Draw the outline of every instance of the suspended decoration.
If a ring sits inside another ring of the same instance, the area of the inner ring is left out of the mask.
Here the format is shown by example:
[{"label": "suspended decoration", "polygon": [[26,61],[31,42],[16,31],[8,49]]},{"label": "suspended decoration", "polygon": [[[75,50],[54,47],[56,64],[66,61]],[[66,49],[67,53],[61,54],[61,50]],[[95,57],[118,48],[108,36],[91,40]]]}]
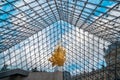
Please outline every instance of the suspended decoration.
[{"label": "suspended decoration", "polygon": [[56,49],[54,51],[52,55],[48,60],[51,62],[53,67],[56,66],[63,66],[66,60],[66,51],[62,46],[58,45]]}]

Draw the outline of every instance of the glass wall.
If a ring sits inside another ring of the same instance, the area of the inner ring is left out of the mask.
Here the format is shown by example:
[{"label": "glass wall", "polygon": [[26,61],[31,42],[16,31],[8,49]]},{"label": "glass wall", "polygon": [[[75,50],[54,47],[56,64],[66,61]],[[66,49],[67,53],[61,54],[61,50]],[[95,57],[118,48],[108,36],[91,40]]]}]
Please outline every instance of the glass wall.
[{"label": "glass wall", "polygon": [[[106,63],[104,57],[104,53],[103,48],[107,48],[108,42],[84,31],[78,28],[63,21],[59,21],[57,22],[46,28],[45,28],[27,39],[12,47],[5,51],[0,54],[0,65],[1,71],[9,70],[18,68],[26,70],[31,70],[35,68],[36,66],[38,71],[42,71],[53,72],[55,69],[55,67],[52,67],[51,63],[47,60],[49,59],[54,49],[58,44],[61,40],[61,44],[66,50],[66,61],[63,67],[62,66],[62,71],[68,71],[73,75],[74,75],[85,72],[91,72],[94,68],[95,70],[100,69],[104,66],[106,66]],[[6,67],[6,69],[3,68]]]}]

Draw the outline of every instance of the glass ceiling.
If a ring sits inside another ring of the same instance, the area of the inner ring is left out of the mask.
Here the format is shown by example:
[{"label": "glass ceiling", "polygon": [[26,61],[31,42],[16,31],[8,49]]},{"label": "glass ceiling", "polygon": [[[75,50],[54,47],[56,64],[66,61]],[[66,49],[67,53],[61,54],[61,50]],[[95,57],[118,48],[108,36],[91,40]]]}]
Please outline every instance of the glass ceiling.
[{"label": "glass ceiling", "polygon": [[118,0],[0,0],[0,52],[2,52],[16,44],[22,41],[31,36],[37,32],[40,31],[54,23],[61,20],[69,23],[70,24],[75,26],[99,37],[110,42],[114,42],[120,39],[120,14],[119,15],[120,9],[120,1]]},{"label": "glass ceiling", "polygon": [[67,71],[70,71],[72,75],[74,75],[83,72],[89,72],[93,70],[93,68],[96,69],[100,69],[104,66],[108,66],[107,65],[104,59],[104,52],[103,48],[107,48],[107,46],[111,43],[113,43],[120,40],[120,1],[118,0],[0,0],[0,67],[1,69],[4,64],[7,64],[10,69],[21,68],[26,70],[30,70],[35,67],[36,67],[36,65],[39,70],[44,70],[52,72],[54,70],[50,63],[48,59],[51,55],[54,49],[57,45],[60,40],[62,45],[66,50],[67,52],[67,59],[65,64],[66,65],[62,68]]}]

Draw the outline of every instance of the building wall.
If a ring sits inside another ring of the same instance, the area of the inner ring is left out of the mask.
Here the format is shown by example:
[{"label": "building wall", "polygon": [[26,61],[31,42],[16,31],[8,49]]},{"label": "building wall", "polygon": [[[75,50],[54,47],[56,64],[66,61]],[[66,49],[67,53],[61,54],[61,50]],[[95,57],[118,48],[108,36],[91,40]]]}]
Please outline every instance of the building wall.
[{"label": "building wall", "polygon": [[116,49],[115,49],[111,51],[111,52],[106,55],[104,56],[106,57],[104,57],[108,66],[110,66],[111,64],[111,66],[116,64],[118,68],[119,67],[120,67],[119,63],[120,65],[120,48]]},{"label": "building wall", "polygon": [[63,73],[61,72],[32,72],[28,74],[30,75],[29,76],[22,79],[23,80],[59,80],[57,79],[62,80],[63,80]]},{"label": "building wall", "polygon": [[19,75],[16,75],[8,77],[1,79],[0,80],[63,80],[63,72],[58,71],[56,72],[30,72],[28,76],[27,77],[23,77]]}]

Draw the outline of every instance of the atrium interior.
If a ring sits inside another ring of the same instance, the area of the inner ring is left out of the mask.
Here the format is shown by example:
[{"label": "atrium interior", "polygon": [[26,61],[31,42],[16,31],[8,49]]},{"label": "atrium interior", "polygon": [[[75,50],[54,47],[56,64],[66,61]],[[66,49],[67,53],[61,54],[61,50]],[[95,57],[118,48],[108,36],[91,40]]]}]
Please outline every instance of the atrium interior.
[{"label": "atrium interior", "polygon": [[120,0],[0,0],[0,80],[120,80]]}]

